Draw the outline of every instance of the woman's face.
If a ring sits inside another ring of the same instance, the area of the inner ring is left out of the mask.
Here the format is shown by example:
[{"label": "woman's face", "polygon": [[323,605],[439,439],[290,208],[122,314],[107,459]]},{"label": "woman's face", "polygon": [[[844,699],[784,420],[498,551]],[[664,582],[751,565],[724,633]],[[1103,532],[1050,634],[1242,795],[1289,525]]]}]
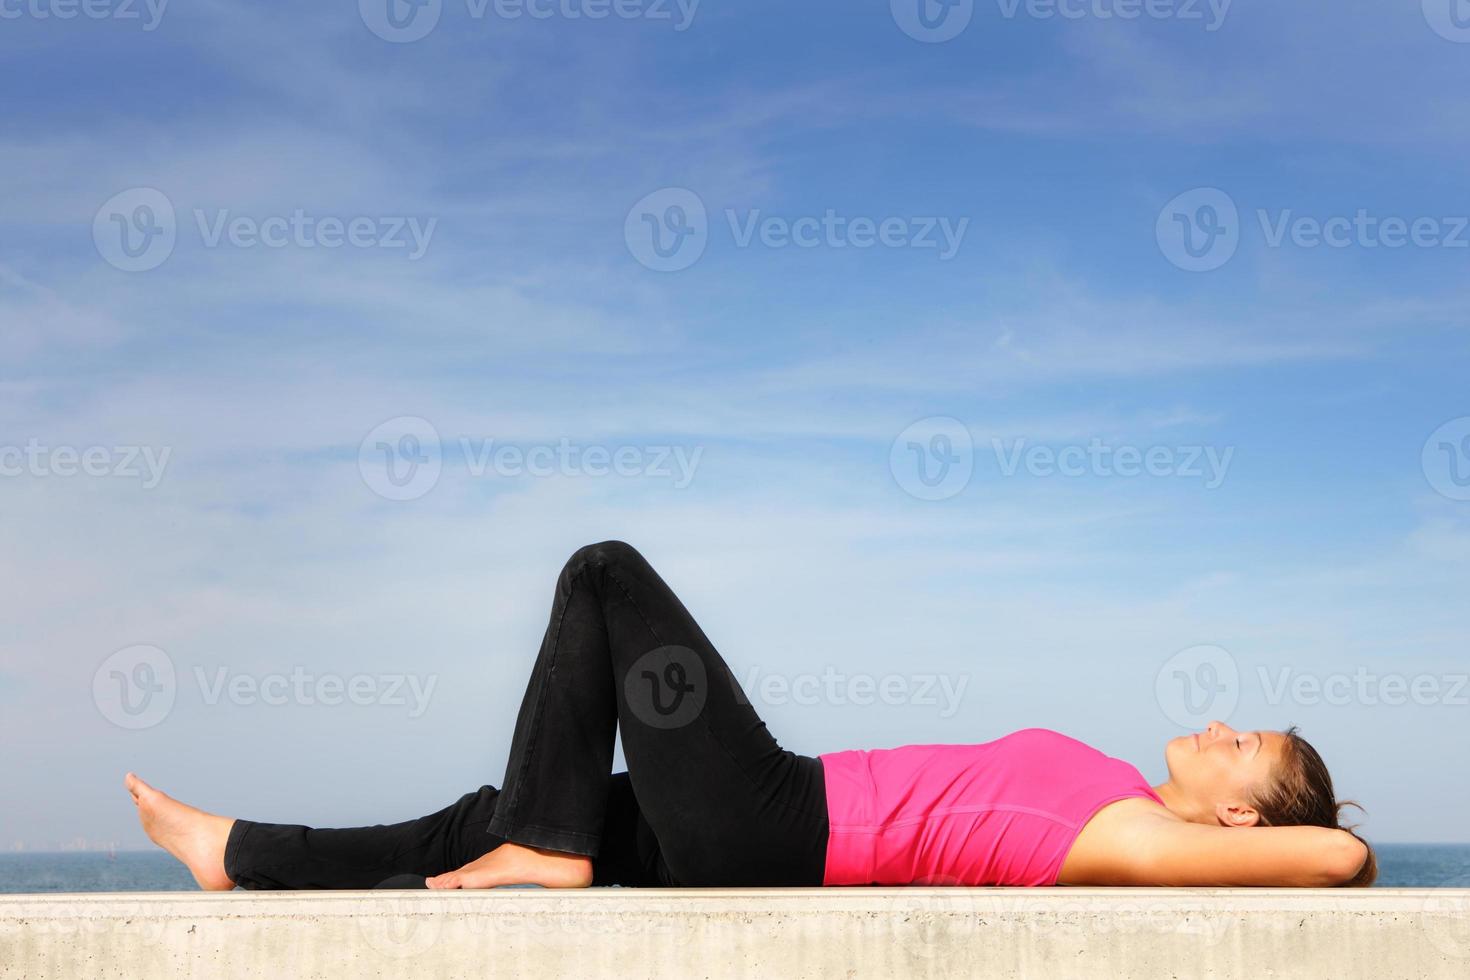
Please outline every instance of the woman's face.
[{"label": "woman's face", "polygon": [[1171,781],[1190,799],[1201,814],[1213,814],[1216,820],[1225,826],[1253,826],[1260,818],[1252,802],[1256,789],[1268,783],[1286,748],[1286,735],[1272,731],[1238,731],[1220,721],[1210,722],[1203,732],[1171,739],[1166,745],[1166,759]]}]

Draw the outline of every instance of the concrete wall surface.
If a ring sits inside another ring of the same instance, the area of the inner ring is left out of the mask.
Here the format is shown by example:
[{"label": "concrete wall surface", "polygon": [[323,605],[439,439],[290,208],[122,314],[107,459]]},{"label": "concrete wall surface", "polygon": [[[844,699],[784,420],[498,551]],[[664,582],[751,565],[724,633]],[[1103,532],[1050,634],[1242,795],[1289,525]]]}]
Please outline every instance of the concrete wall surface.
[{"label": "concrete wall surface", "polygon": [[407,980],[497,977],[778,978],[825,977],[1166,978],[1448,978],[1470,980],[1470,890],[1136,889],[856,889],[496,891],[484,892],[353,892],[0,895],[0,980],[49,980],[62,978]]}]

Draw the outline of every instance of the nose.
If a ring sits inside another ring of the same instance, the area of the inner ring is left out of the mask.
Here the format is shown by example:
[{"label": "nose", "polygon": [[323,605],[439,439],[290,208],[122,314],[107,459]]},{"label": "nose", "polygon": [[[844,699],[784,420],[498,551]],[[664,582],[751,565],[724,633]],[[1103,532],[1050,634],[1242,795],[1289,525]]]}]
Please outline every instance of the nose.
[{"label": "nose", "polygon": [[1216,720],[1209,723],[1206,728],[1206,735],[1213,740],[1231,736],[1236,733],[1232,728],[1223,722]]}]

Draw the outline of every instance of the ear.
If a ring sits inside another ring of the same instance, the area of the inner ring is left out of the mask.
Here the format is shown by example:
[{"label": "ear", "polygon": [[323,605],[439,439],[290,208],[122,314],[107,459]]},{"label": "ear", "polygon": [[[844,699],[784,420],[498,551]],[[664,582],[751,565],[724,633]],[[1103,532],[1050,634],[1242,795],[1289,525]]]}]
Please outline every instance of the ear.
[{"label": "ear", "polygon": [[1215,806],[1215,816],[1222,827],[1249,827],[1256,826],[1260,821],[1260,813],[1255,809],[1246,805],[1234,805],[1221,803]]}]

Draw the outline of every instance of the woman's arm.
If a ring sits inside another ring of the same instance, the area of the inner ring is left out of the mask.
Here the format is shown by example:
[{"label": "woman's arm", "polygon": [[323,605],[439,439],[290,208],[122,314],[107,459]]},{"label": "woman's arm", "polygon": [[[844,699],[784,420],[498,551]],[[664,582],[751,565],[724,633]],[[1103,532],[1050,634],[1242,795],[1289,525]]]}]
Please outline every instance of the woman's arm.
[{"label": "woman's arm", "polygon": [[1255,886],[1336,887],[1350,882],[1363,866],[1368,854],[1366,846],[1347,831],[1309,826],[1227,828],[1170,820],[1139,821],[1125,860],[1128,884],[1172,886]]}]

